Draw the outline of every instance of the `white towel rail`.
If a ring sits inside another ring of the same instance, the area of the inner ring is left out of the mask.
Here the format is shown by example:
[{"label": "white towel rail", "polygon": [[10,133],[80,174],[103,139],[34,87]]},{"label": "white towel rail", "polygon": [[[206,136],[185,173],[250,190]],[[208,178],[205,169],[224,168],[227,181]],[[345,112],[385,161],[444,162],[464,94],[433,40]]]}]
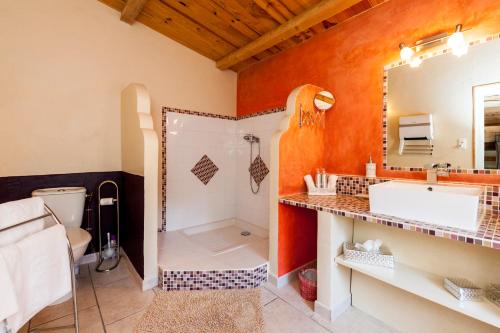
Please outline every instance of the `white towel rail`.
[{"label": "white towel rail", "polygon": [[[70,242],[68,237],[66,237],[67,243],[70,266],[72,297],[73,304],[74,322],[72,325],[67,325],[55,327],[45,328],[38,328],[30,329],[29,333],[30,332],[39,332],[47,330],[56,330],[70,328],[74,328],[76,333],[79,333],[79,325],[77,305],[76,290],[75,265],[74,258]],[[23,221],[5,228],[0,229],[0,233],[1,232],[16,228],[22,225],[42,219],[47,217],[51,217],[56,223],[62,225],[61,221],[57,217],[51,209],[47,205],[43,205],[46,213],[40,216]],[[7,333],[11,333],[7,325],[7,320],[3,319],[4,323],[7,329]]]}]

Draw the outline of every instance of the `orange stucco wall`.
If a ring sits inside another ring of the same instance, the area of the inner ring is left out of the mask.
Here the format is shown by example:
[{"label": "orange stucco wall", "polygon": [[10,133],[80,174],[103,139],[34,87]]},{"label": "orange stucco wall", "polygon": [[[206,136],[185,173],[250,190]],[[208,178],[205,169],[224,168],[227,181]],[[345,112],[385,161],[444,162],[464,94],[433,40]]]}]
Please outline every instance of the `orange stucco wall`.
[{"label": "orange stucco wall", "polygon": [[[323,89],[310,85],[301,88],[296,97],[295,111],[290,120],[289,129],[281,135],[279,154],[279,196],[307,191],[302,176],[308,174],[314,174],[316,168],[324,167],[324,128],[321,122],[314,126],[304,126],[299,129],[299,122],[300,106],[305,110],[314,110],[313,101],[314,95]],[[317,231],[317,211],[280,204],[278,211],[278,277],[315,259],[316,255]]]},{"label": "orange stucco wall", "polygon": [[[342,174],[364,174],[364,164],[371,152],[378,167],[378,175],[388,177],[423,178],[425,174],[382,171],[382,82],[383,66],[398,59],[400,42],[412,43],[424,37],[453,29],[457,23],[462,23],[467,28],[473,28],[471,33],[478,36],[500,32],[500,0],[390,0],[389,1],[334,28],[301,45],[247,69],[238,75],[237,115],[248,114],[272,107],[284,105],[288,94],[297,86],[308,83],[315,84],[333,92],[337,101],[333,109],[327,112],[324,142],[324,159],[327,171]],[[455,176],[448,180],[490,183],[500,183],[500,176],[483,175]],[[296,174],[297,179],[302,180],[302,174]],[[293,146],[283,149],[301,149]]]},{"label": "orange stucco wall", "polygon": [[[287,97],[294,88],[304,84],[314,84],[334,93],[337,103],[326,115],[324,135],[291,128],[282,138],[280,145],[280,195],[304,191],[303,174],[314,172],[315,168],[323,163],[329,173],[364,175],[364,165],[371,153],[378,167],[378,176],[401,178],[425,178],[423,173],[396,172],[382,170],[382,80],[384,66],[399,59],[399,42],[413,43],[425,37],[452,30],[458,22],[473,30],[468,33],[478,37],[500,32],[500,0],[390,0],[389,1],[334,28],[297,47],[291,49],[239,73],[238,82],[237,111],[239,116],[249,114],[273,107],[285,105]],[[316,213],[305,209],[279,205],[278,276],[282,275],[313,259],[316,254]],[[448,180],[500,184],[500,176],[484,175],[454,175]]]}]

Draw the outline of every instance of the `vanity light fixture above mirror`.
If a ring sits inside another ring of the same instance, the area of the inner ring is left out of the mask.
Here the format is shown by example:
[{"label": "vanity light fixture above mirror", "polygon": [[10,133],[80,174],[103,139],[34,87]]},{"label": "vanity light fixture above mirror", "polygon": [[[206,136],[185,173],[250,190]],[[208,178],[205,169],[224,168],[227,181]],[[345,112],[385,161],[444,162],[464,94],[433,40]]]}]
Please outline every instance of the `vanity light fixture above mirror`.
[{"label": "vanity light fixture above mirror", "polygon": [[399,47],[400,49],[400,56],[402,61],[408,63],[413,68],[419,67],[423,61],[422,57],[418,56],[418,53],[425,49],[437,46],[446,42],[447,47],[451,50],[451,53],[458,57],[465,55],[468,51],[468,45],[463,33],[463,28],[462,24],[456,24],[455,31],[451,34],[445,33],[429,37],[417,42],[414,46],[409,46],[404,43],[400,43]]}]

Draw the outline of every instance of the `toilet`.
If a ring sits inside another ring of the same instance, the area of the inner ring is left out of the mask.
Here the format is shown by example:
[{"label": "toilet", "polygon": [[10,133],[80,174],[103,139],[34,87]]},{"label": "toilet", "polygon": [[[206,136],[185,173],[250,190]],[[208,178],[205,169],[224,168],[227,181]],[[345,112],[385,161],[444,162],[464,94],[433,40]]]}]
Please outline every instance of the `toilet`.
[{"label": "toilet", "polygon": [[57,188],[52,188],[38,189],[32,192],[32,197],[41,197],[45,203],[55,214],[66,228],[66,232],[72,248],[75,264],[77,265],[79,259],[83,257],[88,245],[91,240],[91,235],[86,230],[81,229],[86,193],[86,188],[82,187],[59,187]]}]

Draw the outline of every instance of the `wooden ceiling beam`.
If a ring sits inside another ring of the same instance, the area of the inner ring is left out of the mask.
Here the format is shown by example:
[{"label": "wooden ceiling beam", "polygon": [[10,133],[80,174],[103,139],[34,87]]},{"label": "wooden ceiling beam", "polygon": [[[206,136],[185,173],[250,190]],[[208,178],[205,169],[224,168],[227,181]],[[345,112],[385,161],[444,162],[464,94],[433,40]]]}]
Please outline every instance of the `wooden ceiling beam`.
[{"label": "wooden ceiling beam", "polygon": [[294,17],[277,28],[266,33],[257,39],[231,53],[217,61],[217,67],[222,70],[227,69],[248,58],[298,34],[348,8],[362,1],[360,0],[324,0],[299,15]]},{"label": "wooden ceiling beam", "polygon": [[127,0],[127,1],[124,7],[121,12],[121,20],[129,24],[133,24],[136,20],[136,19],[142,11],[148,0]]},{"label": "wooden ceiling beam", "polygon": [[279,23],[282,24],[286,22],[287,18],[285,17],[276,9],[266,0],[254,0],[255,3],[261,8],[270,16]]},{"label": "wooden ceiling beam", "polygon": [[[282,4],[276,0],[254,0],[254,2],[274,19],[282,25],[295,16],[292,12],[291,12]],[[305,31],[293,36],[293,40],[298,43],[299,43],[311,37],[312,35]]]},{"label": "wooden ceiling beam", "polygon": [[[260,36],[280,26],[279,24],[257,5],[255,4],[253,0],[209,0],[216,3],[232,15],[234,20],[240,22],[254,30]],[[277,45],[281,49],[285,49],[296,45],[293,41],[287,40]]]},{"label": "wooden ceiling beam", "polygon": [[291,12],[295,15],[297,15],[304,11],[306,7],[305,7],[302,5],[296,0],[281,0],[282,4]]},{"label": "wooden ceiling beam", "polygon": [[281,1],[277,0],[268,0],[269,3],[281,14],[282,14],[285,18],[290,19],[296,15],[288,9]]}]

